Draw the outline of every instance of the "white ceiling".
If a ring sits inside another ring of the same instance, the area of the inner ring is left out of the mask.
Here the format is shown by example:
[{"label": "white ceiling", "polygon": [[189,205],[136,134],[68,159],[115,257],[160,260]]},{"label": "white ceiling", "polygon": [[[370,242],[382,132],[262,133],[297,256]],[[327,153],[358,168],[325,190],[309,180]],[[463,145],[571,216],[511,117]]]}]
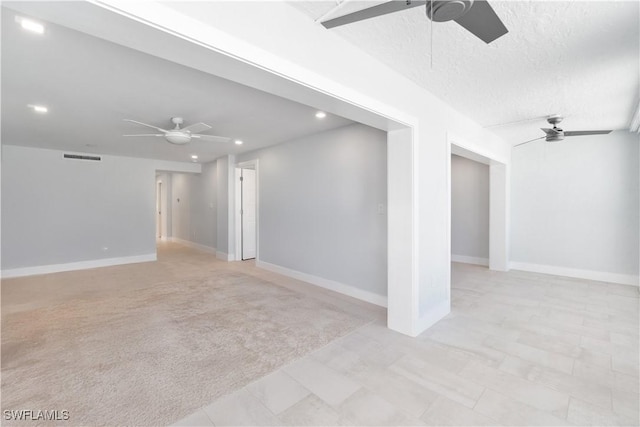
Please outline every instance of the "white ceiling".
[{"label": "white ceiling", "polygon": [[[627,129],[639,100],[640,84],[640,1],[489,1],[509,30],[508,34],[487,46],[454,22],[435,23],[433,29],[433,68],[430,68],[430,21],[426,18],[424,8],[420,7],[327,30],[332,31],[428,90],[482,125],[489,126],[537,118],[531,121],[491,128],[512,144],[542,136],[541,127],[548,127],[543,117],[558,112],[566,117],[561,126],[566,130]],[[335,1],[305,1],[291,3],[313,19],[317,19],[337,5]],[[381,1],[348,1],[333,17],[381,3]]]},{"label": "white ceiling", "polygon": [[[119,155],[190,162],[192,154],[197,154],[202,163],[227,154],[244,152],[353,123],[347,119],[330,115],[322,120],[316,118],[314,108],[291,101],[57,25],[45,22],[46,31],[43,36],[24,31],[15,21],[16,12],[2,8],[2,143],[92,153]],[[243,146],[193,140],[185,146],[172,145],[159,138],[123,138],[123,134],[150,133],[149,129],[122,121],[127,118],[166,128],[171,126],[170,119],[174,116],[183,116],[186,125],[197,122],[209,123],[213,128],[208,133],[244,140]],[[44,104],[50,109],[48,114],[35,114],[27,104]]]}]

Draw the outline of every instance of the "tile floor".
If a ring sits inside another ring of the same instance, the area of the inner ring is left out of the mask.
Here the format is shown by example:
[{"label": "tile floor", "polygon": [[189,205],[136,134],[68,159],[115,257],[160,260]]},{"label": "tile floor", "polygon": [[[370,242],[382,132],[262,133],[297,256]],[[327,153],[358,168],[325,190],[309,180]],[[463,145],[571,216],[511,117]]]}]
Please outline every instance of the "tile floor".
[{"label": "tile floor", "polygon": [[376,320],[255,382],[198,410],[174,425],[228,426],[235,425],[394,425],[639,425],[639,291],[634,287],[514,271],[507,273],[490,272],[485,268],[461,264],[453,264],[452,314],[415,339],[387,330],[382,319]]}]

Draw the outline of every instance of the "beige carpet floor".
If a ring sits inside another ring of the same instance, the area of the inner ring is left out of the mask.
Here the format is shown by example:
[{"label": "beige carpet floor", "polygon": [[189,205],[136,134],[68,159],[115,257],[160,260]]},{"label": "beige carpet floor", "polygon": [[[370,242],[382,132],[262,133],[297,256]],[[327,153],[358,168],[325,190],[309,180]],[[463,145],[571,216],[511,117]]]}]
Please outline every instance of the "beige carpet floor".
[{"label": "beige carpet floor", "polygon": [[108,295],[82,295],[51,306],[40,306],[25,310],[9,310],[2,315],[2,409],[69,410],[69,425],[159,425],[171,423],[219,397],[247,384],[368,322],[365,317],[350,313],[340,306],[238,271],[217,271],[207,277],[157,285],[141,289],[120,289]]}]

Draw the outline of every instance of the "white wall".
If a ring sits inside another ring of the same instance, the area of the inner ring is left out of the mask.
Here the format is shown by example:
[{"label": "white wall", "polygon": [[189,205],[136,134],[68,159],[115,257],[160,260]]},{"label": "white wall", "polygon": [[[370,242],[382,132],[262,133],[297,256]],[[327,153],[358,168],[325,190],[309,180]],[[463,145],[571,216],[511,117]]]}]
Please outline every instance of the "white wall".
[{"label": "white wall", "polygon": [[[148,260],[155,257],[155,211],[156,195],[155,178],[156,170],[200,170],[196,165],[103,155],[100,162],[64,159],[61,151],[2,145],[2,264],[3,276],[31,274],[37,272],[56,271],[54,267],[46,267],[108,259],[125,262],[143,256]],[[72,268],[56,267],[60,270]]]},{"label": "white wall", "polygon": [[451,155],[451,202],[452,206],[451,225],[452,232],[451,237],[451,245],[452,257],[454,261],[478,263],[488,266],[489,249],[489,166],[457,155]]},{"label": "white wall", "polygon": [[259,261],[329,280],[382,296],[387,295],[386,222],[386,133],[363,125],[356,124],[310,136],[239,156],[238,161],[259,159]]},{"label": "white wall", "polygon": [[512,250],[513,268],[527,269],[628,283],[637,283],[639,251],[639,136],[625,131],[618,131],[608,135],[588,136],[569,138],[558,144],[539,142],[524,145],[513,150],[512,191]]}]

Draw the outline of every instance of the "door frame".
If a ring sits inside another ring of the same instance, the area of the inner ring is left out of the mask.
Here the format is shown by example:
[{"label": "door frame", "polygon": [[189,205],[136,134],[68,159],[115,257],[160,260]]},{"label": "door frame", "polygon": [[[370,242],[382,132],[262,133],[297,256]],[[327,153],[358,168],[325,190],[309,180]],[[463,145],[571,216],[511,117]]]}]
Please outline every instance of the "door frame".
[{"label": "door frame", "polygon": [[163,231],[163,220],[164,216],[162,206],[163,199],[162,195],[163,187],[163,183],[161,179],[157,179],[156,184],[157,188],[156,189],[156,239],[161,240],[165,237]]},{"label": "door frame", "polygon": [[509,271],[510,245],[510,159],[500,157],[488,151],[483,151],[476,146],[455,135],[447,133],[447,204],[448,214],[447,237],[449,263],[451,263],[451,178],[451,156],[454,154],[489,166],[489,203],[490,207],[489,252],[489,269],[496,271]]},{"label": "door frame", "polygon": [[[256,219],[256,252],[255,261],[258,262],[260,260],[259,255],[259,242],[260,238],[259,229],[260,218],[259,214],[260,200],[259,160],[257,159],[250,160],[236,163],[235,168],[234,178],[237,184],[241,173],[241,169],[255,169],[256,209],[255,215]],[[235,186],[235,221],[234,234],[235,248],[234,259],[237,261],[242,261],[242,217],[240,213],[242,208],[241,185],[236,185]]]}]

